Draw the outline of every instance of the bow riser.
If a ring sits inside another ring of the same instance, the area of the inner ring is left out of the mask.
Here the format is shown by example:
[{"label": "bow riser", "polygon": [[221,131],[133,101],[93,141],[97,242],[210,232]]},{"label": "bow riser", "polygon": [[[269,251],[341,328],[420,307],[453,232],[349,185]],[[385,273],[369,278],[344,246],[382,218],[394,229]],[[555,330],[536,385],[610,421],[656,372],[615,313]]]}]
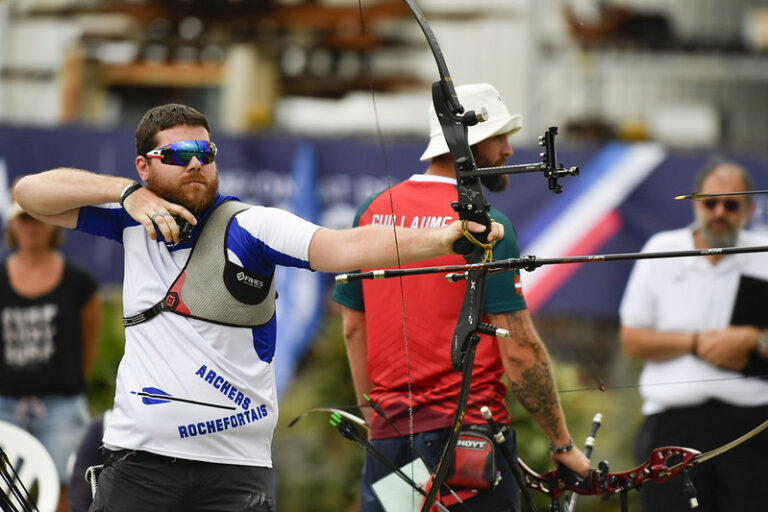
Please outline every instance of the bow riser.
[{"label": "bow riser", "polygon": [[568,471],[558,470],[541,475],[532,470],[518,458],[518,463],[523,471],[523,481],[526,486],[556,499],[568,491],[583,495],[597,495],[608,496],[640,487],[645,482],[650,480],[659,483],[665,482],[677,476],[695,461],[700,452],[696,450],[682,447],[661,447],[653,450],[647,461],[627,471],[612,473],[607,471],[608,465],[604,462],[600,463],[601,470],[592,470],[585,479],[580,479]]},{"label": "bow riser", "polygon": [[454,371],[460,371],[466,363],[467,354],[471,346],[479,341],[477,334],[478,326],[483,314],[483,303],[482,299],[484,295],[486,270],[468,272],[467,286],[464,299],[452,340],[451,358]]},{"label": "bow riser", "polygon": [[[490,228],[489,204],[485,198],[480,178],[473,174],[477,168],[468,140],[468,127],[476,124],[487,117],[484,111],[478,114],[473,111],[464,112],[463,108],[455,98],[455,91],[451,97],[443,83],[438,81],[432,84],[433,105],[454,164],[457,182],[458,201],[451,205],[458,215],[459,219],[473,221]],[[465,238],[461,238],[454,244],[453,251],[464,255],[469,263],[482,261],[482,250]],[[488,231],[475,235],[480,241],[485,242]]]}]

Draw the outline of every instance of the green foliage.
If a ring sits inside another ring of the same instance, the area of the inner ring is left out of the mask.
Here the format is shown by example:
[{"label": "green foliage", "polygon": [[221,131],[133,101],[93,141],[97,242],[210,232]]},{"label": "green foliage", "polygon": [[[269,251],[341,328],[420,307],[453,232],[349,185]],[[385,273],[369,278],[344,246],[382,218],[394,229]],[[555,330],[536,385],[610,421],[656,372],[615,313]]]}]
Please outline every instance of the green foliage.
[{"label": "green foliage", "polygon": [[[322,333],[314,342],[289,390],[284,394],[273,446],[273,459],[278,479],[278,509],[285,512],[296,511],[335,512],[347,510],[357,502],[364,450],[355,443],[342,437],[329,423],[330,414],[322,413],[308,415],[292,427],[288,427],[289,422],[309,409],[322,406],[341,408],[356,403],[342,335],[340,318],[336,315],[327,317]],[[351,410],[353,414],[359,415],[359,411]]]},{"label": "green foliage", "polygon": [[87,395],[91,412],[93,416],[113,406],[117,368],[124,351],[125,340],[122,322],[122,303],[120,290],[107,290],[103,295],[102,320],[100,340],[96,362],[88,378],[87,387]]}]

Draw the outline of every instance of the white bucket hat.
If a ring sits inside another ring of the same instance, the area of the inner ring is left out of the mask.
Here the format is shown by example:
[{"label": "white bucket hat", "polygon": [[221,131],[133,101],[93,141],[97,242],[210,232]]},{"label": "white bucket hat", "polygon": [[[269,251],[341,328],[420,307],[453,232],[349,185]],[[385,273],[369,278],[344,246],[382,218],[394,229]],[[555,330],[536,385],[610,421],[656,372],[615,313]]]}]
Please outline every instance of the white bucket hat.
[{"label": "white bucket hat", "polygon": [[[488,120],[477,124],[468,128],[468,144],[473,145],[490,137],[506,133],[511,134],[516,132],[522,128],[523,120],[522,115],[511,115],[502,100],[499,93],[492,85],[485,83],[478,83],[459,86],[455,88],[459,101],[465,109],[479,111],[484,107],[488,113]],[[424,161],[449,152],[449,149],[446,142],[433,105],[430,104],[430,142],[419,160]]]}]

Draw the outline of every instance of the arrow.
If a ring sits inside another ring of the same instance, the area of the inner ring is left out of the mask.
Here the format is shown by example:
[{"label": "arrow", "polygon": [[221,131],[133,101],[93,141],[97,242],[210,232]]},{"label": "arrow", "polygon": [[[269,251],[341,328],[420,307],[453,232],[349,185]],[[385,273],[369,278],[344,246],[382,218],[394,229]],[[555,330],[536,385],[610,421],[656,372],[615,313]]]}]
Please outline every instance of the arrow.
[{"label": "arrow", "polygon": [[173,401],[198,405],[229,410],[236,410],[236,406],[223,405],[175,397],[164,391],[158,388],[150,387],[144,387],[141,392],[132,391],[129,393],[142,397],[142,402],[147,405],[152,405],[166,403]]}]

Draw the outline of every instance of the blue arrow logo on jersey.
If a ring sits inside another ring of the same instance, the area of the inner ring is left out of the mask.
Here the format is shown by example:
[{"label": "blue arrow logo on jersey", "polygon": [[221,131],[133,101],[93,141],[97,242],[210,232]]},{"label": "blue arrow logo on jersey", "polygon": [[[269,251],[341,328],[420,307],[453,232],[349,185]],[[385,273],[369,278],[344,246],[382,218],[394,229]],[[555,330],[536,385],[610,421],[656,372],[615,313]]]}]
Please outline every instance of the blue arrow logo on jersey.
[{"label": "blue arrow logo on jersey", "polygon": [[[142,403],[149,405],[168,403],[172,397],[170,394],[158,388],[154,387],[143,387],[141,393],[136,393],[134,390],[130,393],[135,394],[142,396]],[[160,396],[166,396],[171,397],[168,399],[160,398]]]},{"label": "blue arrow logo on jersey", "polygon": [[129,393],[142,397],[142,404],[151,405],[167,403],[172,401],[190,404],[229,410],[236,410],[236,406],[226,405],[222,405],[194,400],[176,397],[156,387],[144,387],[141,392],[132,391]]}]

